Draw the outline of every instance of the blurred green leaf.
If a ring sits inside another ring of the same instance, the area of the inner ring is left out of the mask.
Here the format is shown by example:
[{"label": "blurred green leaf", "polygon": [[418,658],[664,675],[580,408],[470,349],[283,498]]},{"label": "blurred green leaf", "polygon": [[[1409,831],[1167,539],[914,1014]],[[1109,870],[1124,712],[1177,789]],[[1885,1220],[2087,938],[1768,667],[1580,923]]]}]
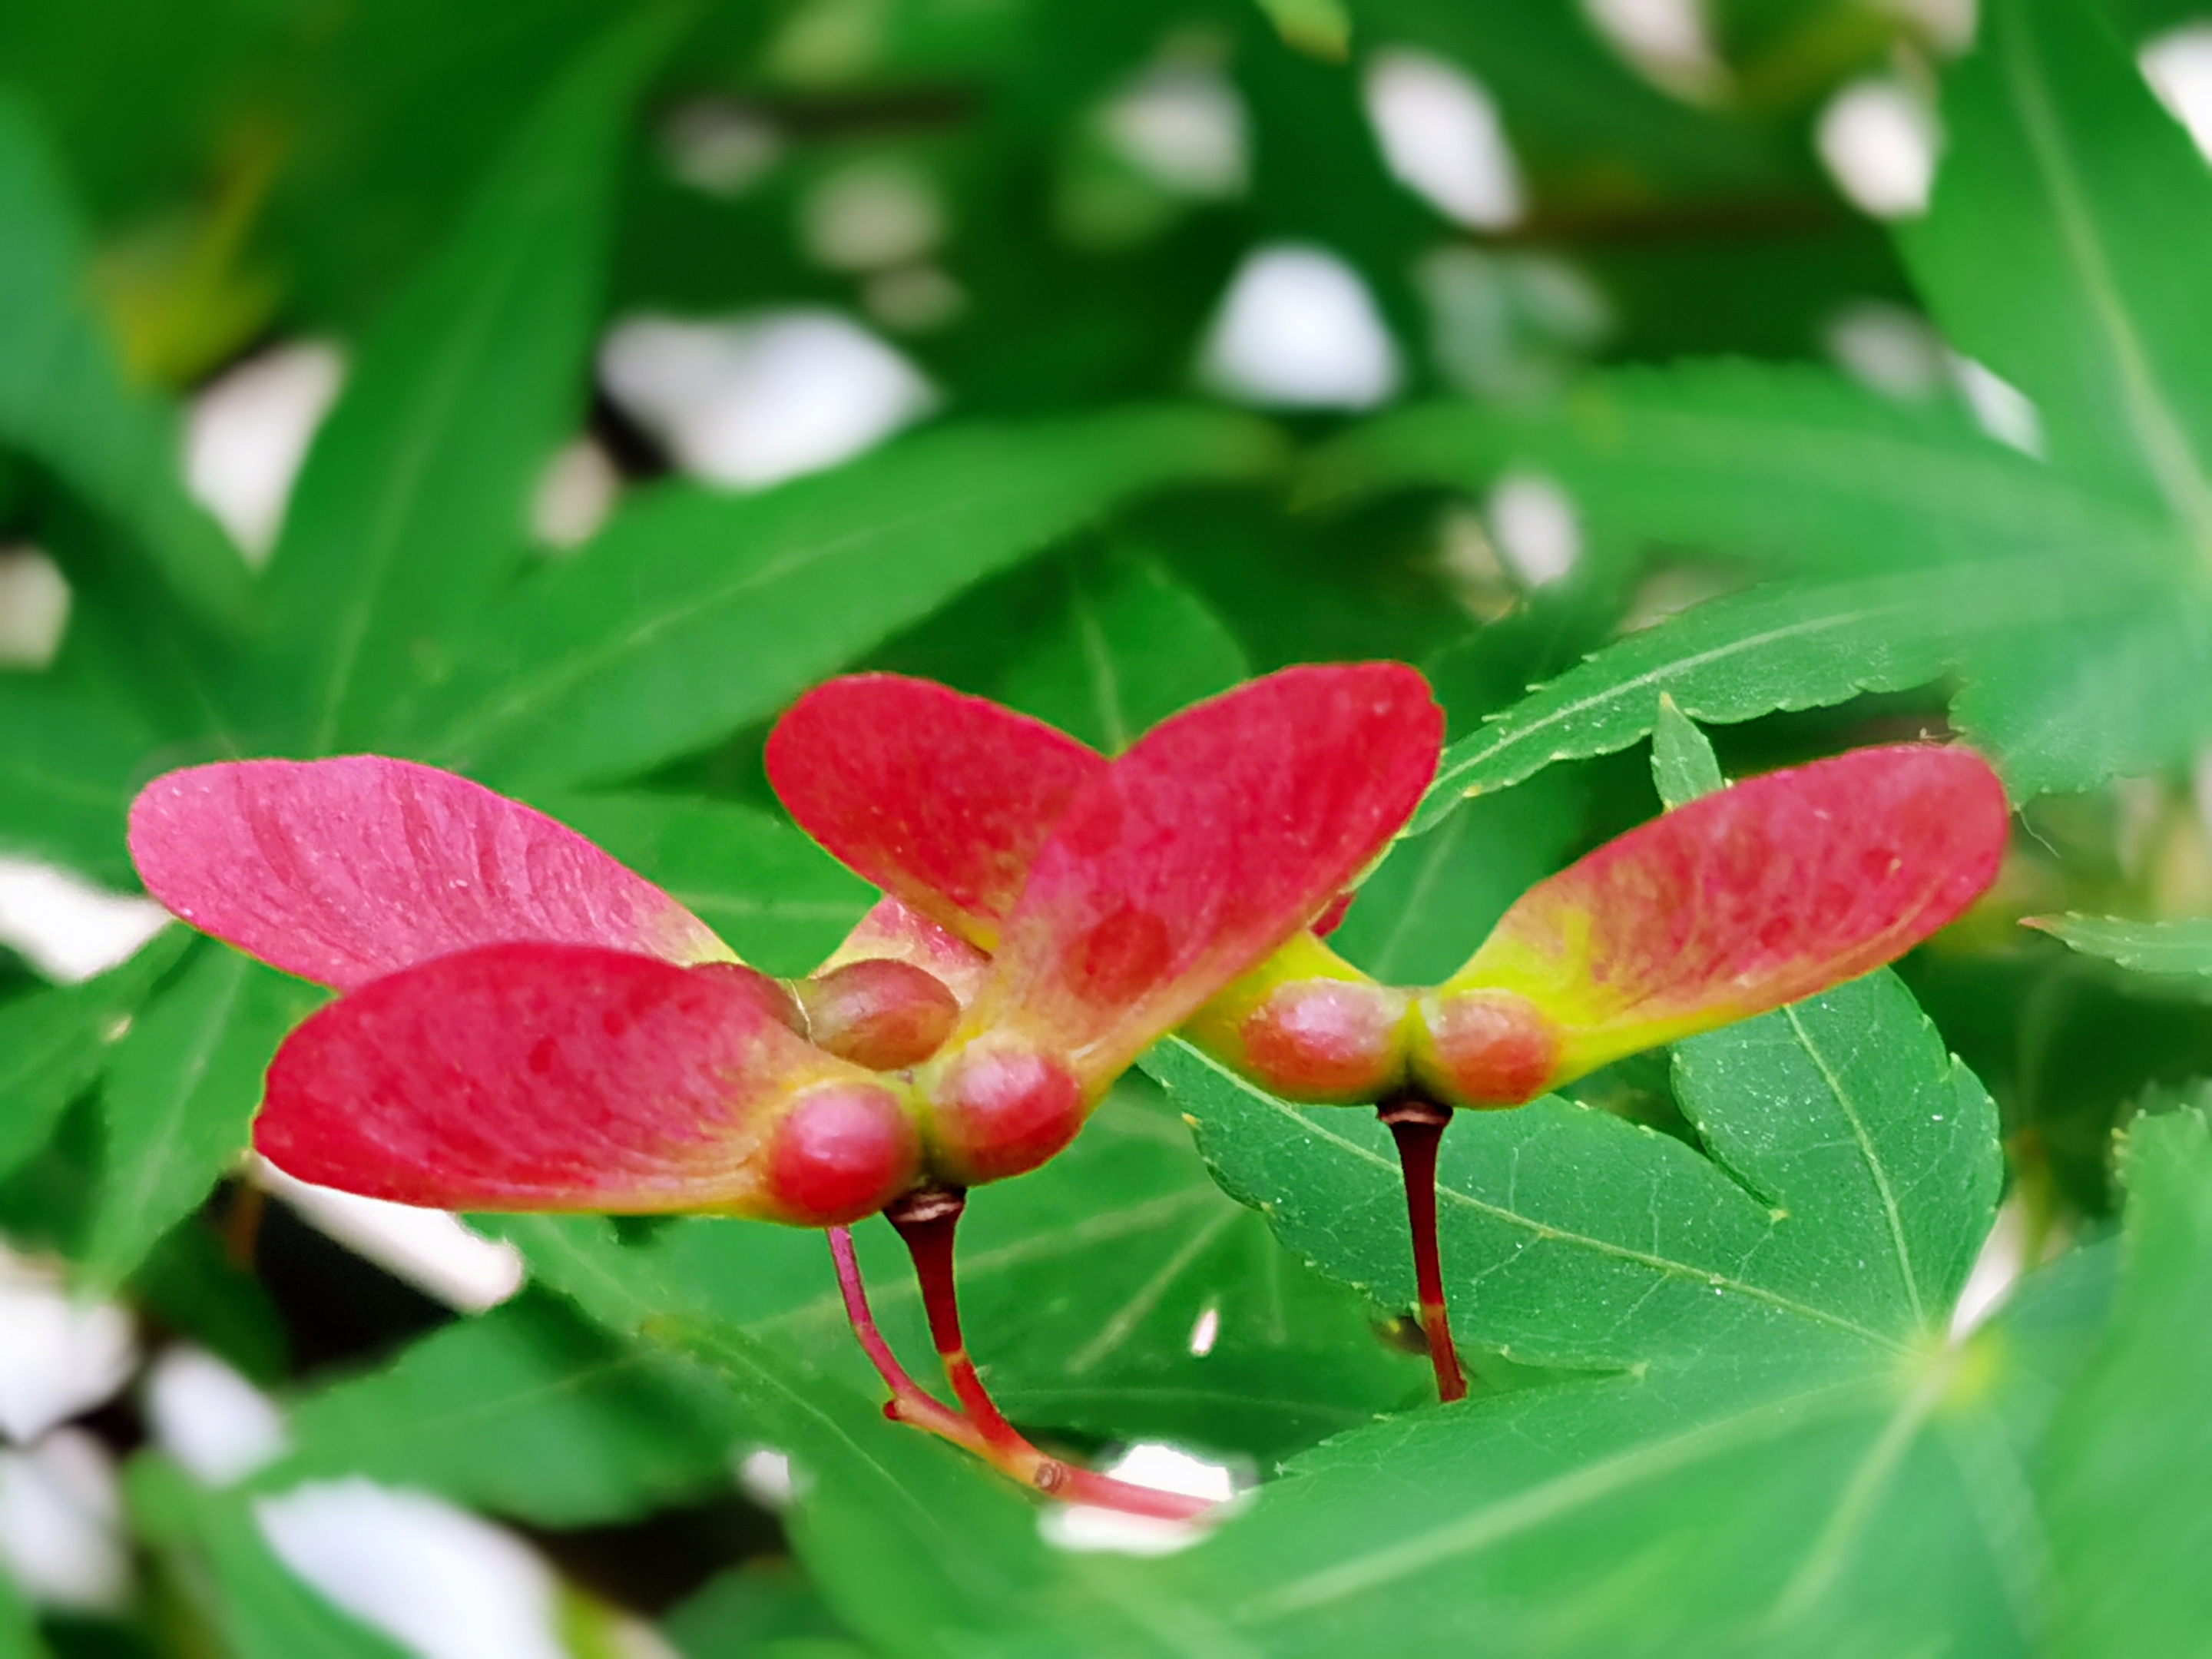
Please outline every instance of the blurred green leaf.
[{"label": "blurred green leaf", "polygon": [[2201,1407],[2202,1380],[2212,1361],[2212,1328],[2202,1316],[2212,1292],[2212,1140],[2201,1110],[2192,1107],[2136,1121],[2124,1146],[2129,1193],[2122,1285],[2110,1334],[2094,1362],[2059,1407],[2038,1474],[2057,1569],[2053,1655],[2186,1652],[2199,1647],[2212,1623],[2212,1587],[2192,1566],[2212,1545],[2212,1524],[2201,1498],[2212,1472],[2212,1419]]},{"label": "blurred green leaf", "polygon": [[1286,44],[1303,52],[1327,62],[1341,62],[1348,56],[1352,30],[1352,21],[1341,0],[1257,0]]},{"label": "blurred green leaf", "polygon": [[2208,445],[2212,445],[2212,356],[2196,273],[2212,263],[2212,179],[2184,131],[2160,106],[2109,22],[2078,0],[1992,0],[1973,51],[1943,78],[1942,163],[1929,213],[1902,228],[1899,240],[1921,289],[1954,345],[2014,384],[2034,402],[2054,461],[2079,476],[2106,479],[2163,507],[2202,562],[2212,559],[2212,481],[2207,481]]},{"label": "blurred green leaf", "polygon": [[[2070,609],[2017,627],[1994,626],[1965,653],[1967,681],[1952,703],[1953,725],[1996,761],[2014,799],[2086,789],[2112,778],[2145,775],[2187,763],[2212,736],[2212,606],[2202,585],[2187,572],[2170,573],[2161,586],[2135,590],[2123,559],[2106,565],[2114,580],[2103,594],[2082,592],[2069,577],[2052,585]],[[2044,579],[2025,569],[2013,578],[2032,592]],[[2004,608],[2001,602],[1982,607],[1980,617]]]},{"label": "blurred green leaf", "polygon": [[273,1388],[283,1379],[289,1369],[288,1337],[282,1313],[250,1266],[232,1261],[226,1241],[206,1219],[190,1219],[163,1234],[128,1281],[128,1289],[164,1327],[205,1346],[260,1387]]},{"label": "blurred green leaf", "polygon": [[161,1236],[199,1204],[247,1144],[249,1122],[260,1101],[263,1075],[282,1037],[321,1000],[323,993],[260,965],[225,945],[204,944],[177,980],[139,1014],[115,1053],[103,1099],[106,1137],[104,1172],[84,1260],[85,1278],[94,1285],[112,1286],[128,1276]]},{"label": "blurred green leaf", "polygon": [[432,758],[508,781],[580,782],[617,777],[683,754],[775,710],[808,684],[915,620],[981,576],[1030,554],[1129,496],[1180,481],[1251,473],[1275,453],[1270,433],[1246,419],[1191,410],[1122,413],[1019,429],[951,428],[914,439],[839,470],[745,497],[669,484],[640,499],[577,557],[535,575],[489,615],[458,654],[459,668],[424,723]]},{"label": "blurred green leaf", "polygon": [[2212,921],[2185,920],[2147,922],[2110,917],[2071,915],[2055,918],[2032,919],[2029,924],[2057,937],[2075,951],[2107,959],[2139,973],[2212,978]]},{"label": "blurred green leaf", "polygon": [[1030,630],[994,693],[997,700],[1049,722],[1106,754],[1118,753],[1150,726],[1182,708],[1238,684],[1250,673],[1243,649],[1204,600],[1144,554],[1119,550],[1095,560],[1072,561],[1066,566],[1066,607],[1052,624]]},{"label": "blurred green leaf", "polygon": [[757,809],[697,799],[641,793],[586,794],[558,792],[534,796],[536,804],[673,895],[753,964],[772,973],[792,976],[809,972],[823,960],[878,898],[876,890],[850,873],[793,827]]},{"label": "blurred green leaf", "polygon": [[48,1659],[50,1650],[41,1639],[32,1607],[12,1582],[0,1574],[0,1659]]},{"label": "blurred green leaf", "polygon": [[824,1607],[819,1592],[787,1563],[747,1566],[720,1574],[663,1618],[659,1629],[684,1659],[860,1659],[866,1654]]},{"label": "blurred green leaf", "polygon": [[1696,725],[1682,714],[1669,695],[1662,692],[1652,737],[1652,769],[1655,786],[1665,807],[1670,811],[1725,786],[1712,745]]},{"label": "blurred green leaf", "polygon": [[99,1080],[139,1007],[195,940],[182,928],[165,928],[128,962],[81,985],[39,991],[0,1005],[0,1177],[12,1171],[45,1143],[66,1106]]},{"label": "blurred green leaf", "polygon": [[1524,891],[1560,867],[1578,837],[1583,793],[1575,779],[1554,770],[1507,792],[1469,800],[1431,833],[1396,843],[1387,860],[1358,888],[1355,901],[1329,944],[1376,977],[1401,986],[1438,984],[1467,961],[1504,912]]},{"label": "blurred green leaf", "polygon": [[87,304],[88,252],[57,167],[29,110],[13,95],[0,94],[0,240],[9,250],[0,272],[0,435],[39,459],[129,533],[131,543],[173,594],[205,620],[234,634],[247,627],[253,599],[246,567],[216,526],[185,493],[178,464],[178,439],[172,414],[147,392],[127,386],[98,320]]},{"label": "blurred green leaf", "polygon": [[394,704],[452,665],[456,635],[522,562],[530,489],[579,413],[598,301],[603,240],[623,121],[666,30],[654,10],[622,27],[582,58],[533,111],[477,192],[467,218],[438,259],[416,280],[364,345],[344,392],[318,436],[297,483],[268,575],[271,627],[254,671],[268,718],[287,744],[324,754],[385,740],[394,728]]},{"label": "blurred green leaf", "polygon": [[38,678],[0,672],[0,847],[9,852],[46,859],[116,884],[135,883],[123,839],[128,804],[142,780],[143,759],[152,739],[137,720],[107,702],[76,696]]},{"label": "blurred green leaf", "polygon": [[[1992,1217],[2001,1172],[1995,1107],[1887,973],[1678,1048],[1675,1091],[1706,1152],[1556,1098],[1514,1111],[1467,1115],[1445,1138],[1439,1184],[1443,1257],[1460,1339],[1519,1361],[1617,1373],[1476,1399],[1358,1432],[1313,1454],[1214,1544],[1188,1557],[1190,1583],[1215,1583],[1235,1625],[1278,1654],[1330,1653],[1386,1615],[1402,1640],[1481,1626],[1510,1651],[1903,1651],[1925,1644],[1983,1653],[2025,1652],[2030,1631],[2012,1596],[2010,1539],[1984,1534],[1985,1480],[2020,1480],[2020,1436],[1989,1370],[1995,1348],[1944,1344],[1945,1322]],[[1336,1276],[1409,1302],[1412,1273],[1396,1218],[1403,1201],[1386,1133],[1363,1114],[1284,1106],[1176,1047],[1150,1061],[1200,1125],[1200,1143],[1228,1185],[1261,1208],[1286,1242]]]},{"label": "blurred green leaf", "polygon": [[290,1573],[272,1553],[245,1499],[236,1492],[210,1492],[165,1458],[142,1454],[125,1470],[125,1495],[131,1519],[178,1591],[222,1638],[226,1659],[405,1659],[404,1650],[339,1610]]},{"label": "blurred green leaf", "polygon": [[2159,515],[2122,492],[2091,487],[2000,445],[1973,427],[1954,401],[1908,404],[1860,387],[1832,371],[1811,366],[1686,361],[1660,368],[1627,368],[1594,376],[1557,400],[1527,407],[1438,403],[1394,412],[1358,427],[1316,454],[1303,493],[1319,505],[1410,485],[1449,485],[1480,491],[1516,466],[1553,475],[1572,496],[1577,514],[1601,540],[1730,556],[1808,575],[1858,575],[1923,566],[2158,543],[2168,534]]},{"label": "blurred green leaf", "polygon": [[553,1528],[573,1527],[629,1519],[726,1486],[730,1474],[725,1414],[700,1401],[698,1377],[647,1350],[613,1341],[554,1299],[529,1294],[481,1316],[446,1327],[417,1341],[385,1370],[325,1387],[300,1403],[289,1419],[293,1453],[254,1476],[255,1491],[281,1491],[304,1480],[358,1474],[392,1485],[432,1490],[460,1503]]}]

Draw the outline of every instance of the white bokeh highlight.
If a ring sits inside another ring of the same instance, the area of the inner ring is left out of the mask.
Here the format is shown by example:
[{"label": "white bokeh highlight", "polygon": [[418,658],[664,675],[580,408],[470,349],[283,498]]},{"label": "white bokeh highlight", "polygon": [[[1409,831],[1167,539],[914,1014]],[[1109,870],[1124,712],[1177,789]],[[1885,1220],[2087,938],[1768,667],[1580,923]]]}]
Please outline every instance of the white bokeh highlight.
[{"label": "white bokeh highlight", "polygon": [[1571,572],[1582,554],[1582,532],[1572,501],[1556,482],[1534,472],[1511,472],[1501,477],[1492,488],[1484,512],[1494,544],[1516,575],[1531,589],[1561,580]]},{"label": "white bokeh highlight", "polygon": [[36,1442],[53,1427],[111,1399],[125,1385],[137,1364],[138,1348],[131,1318],[122,1308],[110,1302],[82,1303],[70,1294],[58,1266],[19,1255],[0,1246],[0,1433],[19,1446]]},{"label": "white bokeh highlight", "polygon": [[611,514],[622,489],[622,477],[612,458],[599,442],[586,435],[562,446],[549,461],[533,489],[528,515],[532,537],[542,549],[556,553],[570,551],[595,536]]},{"label": "white bokeh highlight", "polygon": [[67,580],[53,561],[41,550],[26,545],[0,547],[0,670],[42,671],[50,665],[61,647],[70,608],[70,591]]},{"label": "white bokeh highlight", "polygon": [[0,1565],[15,1586],[36,1606],[77,1613],[118,1612],[127,1598],[131,1579],[130,1547],[123,1534],[119,1484],[112,1457],[103,1443],[82,1431],[63,1429],[26,1450],[0,1450]]},{"label": "white bokeh highlight", "polygon": [[281,1455],[288,1444],[283,1416],[273,1402],[240,1372],[211,1353],[189,1345],[167,1348],[149,1368],[141,1385],[143,1410],[153,1442],[194,1476],[212,1486],[225,1486],[240,1479]]},{"label": "white bokeh highlight", "polygon": [[560,1634],[558,1584],[549,1565],[515,1535],[436,1497],[356,1479],[307,1484],[252,1505],[263,1535],[284,1565],[335,1604],[425,1659],[571,1659]]},{"label": "white bokeh highlight", "polygon": [[[1135,1515],[1083,1504],[1049,1505],[1039,1514],[1039,1533],[1048,1543],[1070,1553],[1102,1553],[1149,1557],[1175,1553],[1206,1540],[1211,1528],[1204,1520],[1183,1521]],[[1231,1468],[1164,1443],[1141,1442],[1131,1445],[1103,1472],[1128,1483],[1224,1504],[1236,1495],[1237,1483]]]},{"label": "white bokeh highlight", "polygon": [[737,1487],[755,1502],[772,1512],[780,1512],[790,1507],[798,1496],[798,1480],[788,1454],[771,1447],[756,1447],[743,1452],[733,1459],[732,1470]]},{"label": "white bokeh highlight", "polygon": [[1503,251],[1462,245],[1439,248],[1423,257],[1414,267],[1414,282],[1431,313],[1432,352],[1440,372],[1454,386],[1473,396],[1492,398],[1527,398],[1554,391],[1566,381],[1615,326],[1613,311],[1601,289],[1574,264],[1552,255],[1521,250]]},{"label": "white bokeh highlight", "polygon": [[2041,459],[2045,453],[2045,441],[2039,414],[2033,402],[2023,392],[1978,362],[1954,356],[1951,361],[1956,383],[1977,422],[1988,435],[2025,453]]},{"label": "white bokeh highlight", "polygon": [[1371,57],[1362,83],[1366,109],[1392,175],[1456,223],[1475,229],[1500,229],[1518,222],[1525,208],[1520,171],[1494,102],[1485,88],[1468,72],[1440,56],[1409,49],[1392,48]]},{"label": "white bokeh highlight", "polygon": [[1814,133],[1818,152],[1838,187],[1859,209],[1875,218],[1891,220],[1917,216],[1926,210],[1935,179],[1939,133],[1935,116],[1921,96],[1899,82],[1883,77],[1855,82],[1838,91],[1822,111]]},{"label": "white bokeh highlight", "polygon": [[1364,283],[1346,263],[1324,248],[1284,243],[1254,252],[1236,274],[1202,349],[1200,374],[1206,385],[1227,397],[1261,405],[1282,408],[1362,409],[1381,404],[1395,392],[1401,378],[1397,349]]},{"label": "white bokeh highlight", "polygon": [[325,342],[305,341],[270,349],[226,372],[193,397],[188,413],[185,444],[185,471],[188,491],[223,525],[251,565],[265,563],[278,536],[292,487],[315,433],[339,393],[344,378],[344,361],[337,349]]},{"label": "white bokeh highlight", "polygon": [[1881,0],[1881,9],[1907,23],[1936,50],[1948,56],[1962,52],[1972,43],[1978,23],[1978,0]]},{"label": "white bokeh highlight", "polygon": [[2025,1205],[2015,1193],[1999,1206],[1992,1228],[1985,1237],[1952,1312],[1948,1334],[1956,1341],[1974,1331],[2001,1307],[2029,1265],[2027,1254],[2030,1231]]},{"label": "white bokeh highlight", "polygon": [[46,978],[64,983],[81,982],[129,959],[171,920],[166,910],[143,897],[112,891],[63,868],[33,860],[0,856],[0,943],[17,951]]},{"label": "white bokeh highlight", "polygon": [[1122,159],[1170,191],[1198,199],[1232,198],[1246,188],[1249,173],[1249,124],[1243,104],[1229,81],[1209,64],[1169,62],[1145,70],[1111,97],[1099,111],[1099,127],[1109,144]]},{"label": "white bokeh highlight", "polygon": [[1869,389],[1903,402],[1919,402],[1932,397],[1952,381],[1950,360],[1940,336],[1923,315],[1887,301],[1869,300],[1850,302],[1827,319],[1821,338],[1832,360],[1850,377]]},{"label": "white bokeh highlight", "polygon": [[869,277],[862,288],[862,303],[875,322],[897,333],[924,333],[951,322],[967,308],[967,294],[951,276],[935,265],[921,264],[882,271]]},{"label": "white bokeh highlight", "polygon": [[829,269],[864,272],[911,263],[936,250],[945,235],[945,213],[937,191],[925,176],[903,162],[887,160],[856,163],[826,177],[805,198],[801,222],[802,240],[811,258]]},{"label": "white bokeh highlight", "polygon": [[738,489],[757,489],[850,459],[929,412],[938,401],[931,386],[902,355],[858,325],[833,312],[808,308],[764,313],[748,319],[701,322],[641,315],[620,323],[602,344],[599,368],[610,398],[665,447],[679,468],[703,480]]},{"label": "white bokeh highlight", "polygon": [[252,1165],[252,1179],[319,1231],[433,1298],[465,1313],[483,1312],[519,1292],[527,1274],[520,1253],[510,1243],[484,1238],[449,1212],[398,1204],[302,1182],[257,1155]]},{"label": "white bokeh highlight", "polygon": [[1727,89],[1728,72],[1715,50],[1701,0],[1583,0],[1583,14],[1593,27],[1631,67],[1653,85],[1687,101],[1709,101]]},{"label": "white bokeh highlight", "polygon": [[2188,132],[2201,155],[2212,162],[2212,21],[2197,21],[2163,33],[2146,43],[2137,57],[2140,69],[2160,101]]},{"label": "white bokeh highlight", "polygon": [[786,147],[781,134],[765,117],[748,106],[726,98],[699,98],[678,108],[665,121],[659,134],[664,157],[672,174],[690,188],[726,201],[740,197],[767,175],[782,158]]}]

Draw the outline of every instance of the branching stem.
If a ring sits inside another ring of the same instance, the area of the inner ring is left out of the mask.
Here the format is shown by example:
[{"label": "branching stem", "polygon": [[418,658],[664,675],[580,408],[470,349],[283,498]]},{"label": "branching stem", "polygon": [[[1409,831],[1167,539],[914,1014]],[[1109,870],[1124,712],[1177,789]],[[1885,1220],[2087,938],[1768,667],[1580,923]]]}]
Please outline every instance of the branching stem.
[{"label": "branching stem", "polygon": [[865,1352],[892,1393],[884,1415],[939,1436],[973,1453],[1022,1484],[1060,1500],[1165,1519],[1191,1519],[1212,1507],[1209,1501],[1120,1481],[1050,1457],[1026,1440],[999,1412],[966,1350],[959,1321],[953,1276],[953,1236],[964,1205],[964,1193],[931,1188],[906,1196],[884,1212],[913,1257],[932,1338],[961,1410],[948,1408],[913,1382],[872,1321],[847,1228],[830,1229],[830,1246],[848,1319]]},{"label": "branching stem", "polygon": [[1396,1097],[1378,1105],[1377,1116],[1391,1131],[1397,1147],[1404,1182],[1416,1275],[1419,1316],[1436,1376],[1439,1399],[1448,1402],[1464,1399],[1468,1389],[1451,1336],[1441,1270],[1435,1183],[1438,1146],[1443,1131],[1451,1120],[1451,1110],[1419,1094]]}]

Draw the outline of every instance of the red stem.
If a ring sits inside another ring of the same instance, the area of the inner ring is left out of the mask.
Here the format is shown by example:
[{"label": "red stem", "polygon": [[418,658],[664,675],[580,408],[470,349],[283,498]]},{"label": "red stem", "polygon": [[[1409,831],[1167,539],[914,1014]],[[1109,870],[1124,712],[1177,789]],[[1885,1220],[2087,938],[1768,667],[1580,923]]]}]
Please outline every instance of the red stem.
[{"label": "red stem", "polygon": [[985,1450],[981,1437],[967,1419],[930,1396],[906,1372],[874,1322],[847,1227],[840,1226],[827,1230],[830,1249],[848,1322],[870,1360],[892,1393],[884,1412],[889,1419],[921,1428],[981,1454]]},{"label": "red stem", "polygon": [[931,1334],[949,1382],[967,1413],[963,1425],[975,1438],[970,1447],[1005,1474],[1054,1498],[1161,1518],[1188,1520],[1212,1508],[1211,1501],[1127,1483],[1066,1463],[1042,1453],[1011,1425],[992,1401],[965,1347],[958,1315],[953,1264],[954,1232],[964,1206],[964,1194],[953,1189],[931,1188],[908,1194],[884,1211],[885,1216],[907,1245],[915,1269]]},{"label": "red stem", "polygon": [[1450,1333],[1437,1238],[1435,1179],[1438,1146],[1443,1131],[1450,1120],[1450,1109],[1419,1096],[1405,1096],[1378,1106],[1378,1117],[1390,1129],[1396,1145],[1405,1187],[1416,1276],[1419,1321],[1428,1346],[1440,1400],[1448,1402],[1465,1398],[1467,1387]]}]

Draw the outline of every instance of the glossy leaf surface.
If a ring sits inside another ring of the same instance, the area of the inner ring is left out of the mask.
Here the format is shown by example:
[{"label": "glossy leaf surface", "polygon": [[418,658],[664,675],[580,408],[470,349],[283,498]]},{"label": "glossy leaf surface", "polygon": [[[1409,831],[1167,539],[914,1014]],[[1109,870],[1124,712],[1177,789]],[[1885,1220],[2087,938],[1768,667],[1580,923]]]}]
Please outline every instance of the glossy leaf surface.
[{"label": "glossy leaf surface", "polygon": [[1711,744],[1700,730],[1675,707],[1671,698],[1662,694],[1652,737],[1652,768],[1654,782],[1664,806],[1671,811],[1725,787]]},{"label": "glossy leaf surface", "polygon": [[675,900],[556,821],[459,777],[413,763],[366,755],[319,762],[254,761],[213,765],[168,775],[149,786],[131,809],[131,851],[149,890],[184,919],[290,973],[343,990],[457,950],[508,941],[595,945],[684,963],[731,959],[732,952]]},{"label": "glossy leaf surface", "polygon": [[[1239,1525],[1164,1572],[1188,1592],[1211,1583],[1239,1632],[1281,1653],[1328,1653],[1376,1617],[1436,1640],[1480,1621],[1516,1645],[1569,1654],[1886,1643],[1934,1630],[1980,1652],[2026,1653],[2029,1638],[1982,1527],[1978,1481],[1948,1449],[1963,1434],[1988,1467],[2014,1471],[2051,1393],[2021,1338],[1960,1352],[1935,1346],[1992,1215],[2001,1174],[1994,1104],[1885,973],[1681,1047],[1675,1086],[1706,1152],[1556,1098],[1512,1112],[1461,1115],[1443,1139],[1439,1199],[1446,1279],[1461,1343],[1530,1364],[1619,1374],[1535,1385],[1373,1426],[1312,1454]],[[1152,1060],[1224,1180],[1309,1260],[1397,1304],[1412,1299],[1396,1170],[1386,1132],[1361,1115],[1281,1105],[1174,1046]],[[1656,1594],[1643,1574],[1658,1559],[1681,1584]],[[1513,1587],[1540,1581],[1546,1595],[1524,1602]],[[1716,1528],[1738,1541],[1714,1555]]]},{"label": "glossy leaf surface", "polygon": [[[2033,645],[2054,630],[2122,622],[2157,599],[2154,572],[2128,560],[2092,574],[2077,563],[1993,562],[1913,578],[1881,577],[1829,584],[1771,586],[1719,599],[1613,644],[1449,747],[1413,826],[1417,833],[1442,820],[1464,798],[1509,787],[1559,761],[1610,754],[1648,737],[1656,720],[1658,694],[1665,691],[1691,720],[1727,725],[1778,710],[1826,707],[1869,691],[1899,691],[1931,682],[1964,661],[1990,673],[2003,670],[2008,691]],[[1999,757],[2016,798],[2075,776],[2079,757],[2053,759],[2030,744],[2025,756]],[[1995,688],[1978,707],[2005,700]]]}]

